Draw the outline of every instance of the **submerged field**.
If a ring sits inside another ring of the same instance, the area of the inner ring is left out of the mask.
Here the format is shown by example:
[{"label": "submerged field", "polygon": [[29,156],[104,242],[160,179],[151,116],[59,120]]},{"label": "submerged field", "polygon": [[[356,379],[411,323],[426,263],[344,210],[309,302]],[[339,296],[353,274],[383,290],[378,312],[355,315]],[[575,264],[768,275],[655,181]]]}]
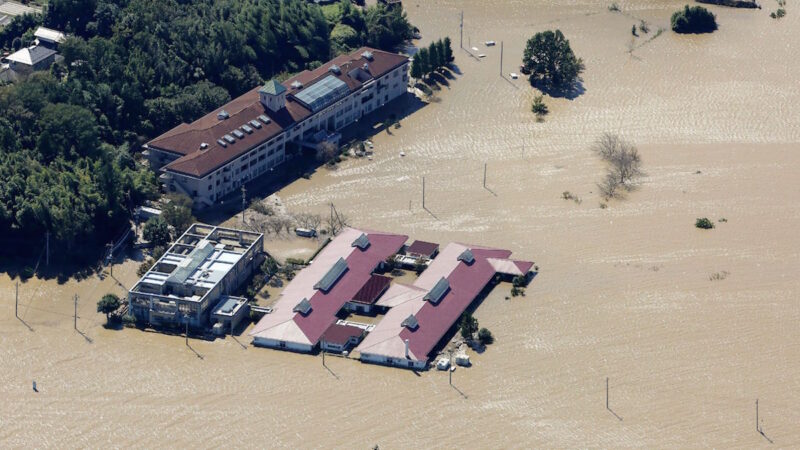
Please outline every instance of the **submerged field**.
[{"label": "submerged field", "polygon": [[[800,209],[800,87],[795,78],[800,65],[799,15],[792,8],[780,22],[769,18],[769,9],[745,10],[708,6],[717,14],[720,30],[710,35],[680,36],[667,31],[649,41],[683,2],[635,1],[620,3],[622,13],[609,12],[605,2],[450,1],[404,3],[426,42],[449,35],[457,48],[459,13],[464,9],[464,48],[478,47],[482,60],[457,49],[455,78],[435,95],[440,99],[401,119],[401,127],[375,136],[374,160],[349,160],[332,172],[322,168],[309,180],[299,180],[277,193],[290,210],[325,213],[331,201],[358,226],[408,234],[413,238],[492,245],[513,250],[516,257],[535,261],[542,269],[524,296],[505,300],[510,286],[499,285],[475,314],[497,339],[483,355],[472,355],[474,367],[455,371],[453,389],[444,373],[431,371],[420,374],[329,357],[327,370],[316,357],[252,348],[246,335],[212,342],[190,341],[195,353],[185,347],[182,337],[135,331],[105,330],[93,305],[105,291],[125,292],[111,277],[66,282],[31,280],[20,285],[20,314],[27,326],[14,318],[14,279],[0,278],[0,441],[3,447],[222,447],[364,448],[453,447],[753,447],[769,443],[754,428],[755,398],[759,399],[763,433],[781,447],[800,446],[800,280]],[[525,40],[536,31],[560,27],[586,65],[582,93],[571,99],[545,99],[552,112],[537,124],[529,108],[534,92],[524,79],[500,78],[499,42],[504,41],[504,73],[516,72]],[[646,174],[638,190],[602,209],[596,186],[604,167],[588,148],[604,132],[618,133],[640,147]],[[124,287],[134,283],[137,261],[129,261],[113,271]],[[631,27],[646,19],[652,30],[631,45]],[[78,327],[89,340],[72,330],[73,294],[80,294]],[[706,232],[693,227],[696,217],[709,217],[717,227]],[[610,378],[610,413],[605,407],[605,377]],[[421,177],[426,178],[426,210],[421,209]],[[581,203],[561,199],[564,190],[579,196]],[[482,187],[483,164],[488,162],[487,189]],[[496,40],[490,49],[478,42]],[[275,247],[291,253],[284,241]]]}]

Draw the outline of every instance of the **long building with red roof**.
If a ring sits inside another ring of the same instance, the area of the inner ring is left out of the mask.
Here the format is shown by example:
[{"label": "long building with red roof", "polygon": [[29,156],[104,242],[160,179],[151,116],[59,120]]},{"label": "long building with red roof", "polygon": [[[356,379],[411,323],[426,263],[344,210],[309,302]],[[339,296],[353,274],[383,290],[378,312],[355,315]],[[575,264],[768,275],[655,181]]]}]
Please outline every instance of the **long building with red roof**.
[{"label": "long building with red roof", "polygon": [[347,55],[341,55],[313,70],[306,70],[281,83],[272,79],[189,124],[183,123],[145,144],[145,151],[151,164],[161,172],[160,178],[169,192],[178,192],[190,196],[198,208],[208,207],[246,183],[271,172],[286,160],[298,155],[302,147],[315,148],[326,142],[338,144],[338,131],[406,92],[408,80],[408,57],[365,47]]},{"label": "long building with red roof", "polygon": [[250,333],[254,345],[307,352],[314,350],[325,332],[336,323],[338,313],[370,280],[374,271],[378,269],[385,260],[398,252],[406,242],[408,236],[346,228],[337,236],[317,255],[312,263],[297,274],[284,289],[270,314],[263,316]]},{"label": "long building with red roof", "polygon": [[364,339],[355,350],[360,354],[361,361],[418,369],[425,369],[431,353],[468,308],[490,284],[495,275],[514,276],[527,276],[534,263],[509,259],[511,251],[450,243],[412,285],[393,284],[378,301],[377,305],[388,308],[388,312]]}]

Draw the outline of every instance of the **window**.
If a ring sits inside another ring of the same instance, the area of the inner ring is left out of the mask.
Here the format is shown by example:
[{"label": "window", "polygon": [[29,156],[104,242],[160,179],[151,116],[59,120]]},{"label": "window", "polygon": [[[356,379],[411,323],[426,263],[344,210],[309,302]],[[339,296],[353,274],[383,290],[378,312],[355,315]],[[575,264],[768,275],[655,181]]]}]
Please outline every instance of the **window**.
[{"label": "window", "polygon": [[212,190],[212,185],[208,185],[208,189],[209,191]]}]

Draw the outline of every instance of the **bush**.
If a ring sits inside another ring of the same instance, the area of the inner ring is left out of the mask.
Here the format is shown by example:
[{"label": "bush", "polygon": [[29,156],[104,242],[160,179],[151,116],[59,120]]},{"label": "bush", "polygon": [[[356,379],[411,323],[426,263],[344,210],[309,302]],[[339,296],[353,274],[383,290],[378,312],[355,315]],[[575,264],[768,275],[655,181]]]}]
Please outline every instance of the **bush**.
[{"label": "bush", "polygon": [[145,261],[141,263],[137,269],[137,276],[142,277],[149,269],[153,262],[150,260],[145,260]]},{"label": "bush", "polygon": [[120,307],[121,303],[120,299],[117,295],[112,293],[108,293],[99,300],[97,304],[97,312],[101,312],[106,314],[107,322],[109,321],[109,315]]},{"label": "bush", "polygon": [[715,31],[717,27],[716,19],[715,15],[702,6],[695,6],[691,7],[686,5],[683,10],[676,11],[671,18],[671,24],[672,30],[678,33],[707,33]]},{"label": "bush", "polygon": [[462,319],[459,326],[461,336],[465,339],[470,340],[472,339],[474,334],[478,329],[478,321],[471,314],[467,312],[462,315]]},{"label": "bush", "polygon": [[29,266],[26,266],[21,270],[20,275],[21,279],[25,280],[30,278],[34,276],[35,272],[33,268]]},{"label": "bush", "polygon": [[703,217],[705,218],[698,218],[696,221],[695,225],[697,228],[704,229],[713,229],[715,226],[713,222],[707,218]]},{"label": "bush", "polygon": [[538,118],[542,118],[543,116],[547,115],[549,111],[547,105],[544,103],[542,94],[534,98],[532,105],[532,111]]},{"label": "bush", "polygon": [[481,344],[486,345],[492,344],[494,342],[494,338],[491,332],[486,328],[481,328],[478,332],[478,338],[481,343]]},{"label": "bush", "polygon": [[129,313],[129,314],[124,315],[122,318],[123,325],[128,328],[131,328],[136,326],[137,322],[135,316]]}]

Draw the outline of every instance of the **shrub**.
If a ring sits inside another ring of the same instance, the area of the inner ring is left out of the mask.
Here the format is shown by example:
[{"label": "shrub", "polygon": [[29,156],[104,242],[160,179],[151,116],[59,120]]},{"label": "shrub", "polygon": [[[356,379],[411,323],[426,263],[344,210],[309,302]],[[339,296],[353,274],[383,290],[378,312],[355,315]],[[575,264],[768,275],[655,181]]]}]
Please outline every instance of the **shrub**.
[{"label": "shrub", "polygon": [[99,300],[97,304],[97,312],[101,312],[106,315],[107,323],[109,320],[109,315],[120,307],[121,304],[120,299],[117,295],[112,293],[108,293]]},{"label": "shrub", "polygon": [[137,269],[137,276],[142,277],[149,269],[153,261],[149,260],[145,260],[145,261],[141,263]]},{"label": "shrub", "polygon": [[20,273],[20,277],[24,280],[28,279],[34,276],[35,272],[33,268],[29,266],[24,266]]},{"label": "shrub", "polygon": [[168,244],[171,239],[169,228],[167,223],[161,216],[154,216],[147,220],[144,226],[142,235],[144,239],[150,242],[155,246],[162,246]]},{"label": "shrub", "polygon": [[684,9],[675,12],[671,18],[671,24],[672,30],[678,33],[707,33],[715,31],[717,27],[716,19],[715,15],[702,6],[691,6],[685,5]]},{"label": "shrub", "polygon": [[707,218],[703,217],[705,218],[697,218],[696,221],[695,225],[697,228],[704,229],[713,229],[715,226],[713,222]]},{"label": "shrub", "polygon": [[123,325],[128,328],[130,328],[135,327],[137,322],[135,317],[131,314],[127,314],[122,317],[122,319]]},{"label": "shrub", "polygon": [[478,332],[478,338],[481,343],[481,344],[486,345],[492,344],[494,342],[494,338],[491,332],[486,328],[481,328]]},{"label": "shrub", "polygon": [[462,315],[462,319],[459,327],[461,336],[465,339],[472,339],[474,334],[478,329],[478,321],[471,314],[467,312]]},{"label": "shrub", "polygon": [[538,118],[542,118],[543,116],[547,115],[549,111],[547,105],[544,103],[542,94],[534,98],[532,105],[532,111]]},{"label": "shrub", "polygon": [[619,5],[615,2],[608,7],[608,10],[612,12],[616,12],[620,11],[620,9]]}]

